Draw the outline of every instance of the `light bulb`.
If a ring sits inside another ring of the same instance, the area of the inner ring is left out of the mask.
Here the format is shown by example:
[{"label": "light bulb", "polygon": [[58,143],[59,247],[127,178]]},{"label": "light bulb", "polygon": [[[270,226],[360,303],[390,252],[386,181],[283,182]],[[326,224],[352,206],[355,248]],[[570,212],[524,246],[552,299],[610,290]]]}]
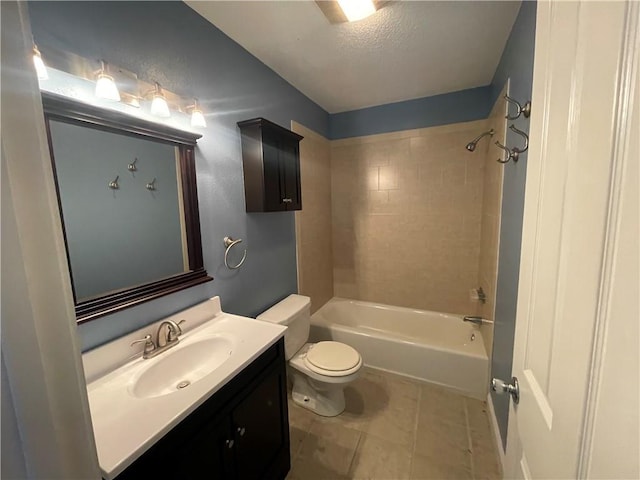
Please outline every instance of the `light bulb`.
[{"label": "light bulb", "polygon": [[166,118],[170,117],[170,111],[166,100],[162,94],[156,94],[152,100],[151,109],[151,113],[156,116]]},{"label": "light bulb", "polygon": [[155,91],[153,94],[153,98],[151,106],[151,113],[156,116],[164,118],[170,117],[170,111],[161,87],[159,83],[155,81]]},{"label": "light bulb", "polygon": [[117,87],[112,77],[104,73],[100,73],[96,82],[95,95],[100,98],[113,101],[119,101],[121,100],[119,92]]},{"label": "light bulb", "polygon": [[197,109],[192,110],[191,119],[191,126],[196,127],[200,127],[204,128],[207,126],[205,118],[201,110]]},{"label": "light bulb", "polygon": [[42,59],[41,54],[37,47],[34,44],[33,49],[33,60],[35,69],[39,80],[46,80],[49,78],[48,74],[47,69]]},{"label": "light bulb", "polygon": [[349,22],[360,20],[369,16],[376,12],[375,6],[371,0],[338,0],[338,2]]},{"label": "light bulb", "polygon": [[95,90],[95,95],[100,98],[113,101],[120,101],[120,95],[118,89],[112,76],[108,75],[106,65],[104,61],[101,61],[101,68],[96,73],[98,73]]}]

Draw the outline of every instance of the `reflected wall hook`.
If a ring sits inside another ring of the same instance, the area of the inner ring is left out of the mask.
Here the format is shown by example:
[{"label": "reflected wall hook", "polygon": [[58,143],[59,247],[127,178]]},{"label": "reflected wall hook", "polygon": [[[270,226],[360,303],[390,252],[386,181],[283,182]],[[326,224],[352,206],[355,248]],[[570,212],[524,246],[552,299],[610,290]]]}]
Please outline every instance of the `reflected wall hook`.
[{"label": "reflected wall hook", "polygon": [[507,95],[504,95],[505,100],[516,107],[517,111],[516,115],[512,117],[508,113],[505,118],[510,120],[514,120],[518,118],[523,114],[525,118],[529,118],[531,111],[531,102],[527,101],[523,106],[517,101]]},{"label": "reflected wall hook", "polygon": [[129,171],[134,172],[138,170],[136,164],[136,163],[138,160],[137,156],[132,163],[128,164],[127,168],[128,168]]},{"label": "reflected wall hook", "polygon": [[155,185],[156,179],[155,177],[152,181],[146,184],[146,188],[151,191],[155,191],[156,189]]},{"label": "reflected wall hook", "polygon": [[119,176],[117,176],[114,180],[108,183],[108,187],[111,189],[115,190],[119,189],[119,185],[118,182]]},{"label": "reflected wall hook", "polygon": [[231,237],[224,237],[223,241],[226,248],[225,250],[224,261],[226,267],[230,269],[237,269],[242,266],[246,258],[247,254],[247,250],[245,248],[242,258],[238,264],[234,266],[233,265],[229,265],[228,260],[228,255],[231,249],[236,245],[242,242],[242,239],[237,239],[235,240]]}]

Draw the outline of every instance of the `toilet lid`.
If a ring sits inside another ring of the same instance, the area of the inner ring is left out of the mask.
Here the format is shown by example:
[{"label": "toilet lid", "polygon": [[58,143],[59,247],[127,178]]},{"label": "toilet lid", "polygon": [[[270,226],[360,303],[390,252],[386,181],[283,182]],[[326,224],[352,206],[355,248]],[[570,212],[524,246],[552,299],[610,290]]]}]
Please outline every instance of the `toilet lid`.
[{"label": "toilet lid", "polygon": [[342,371],[349,370],[357,366],[361,362],[361,358],[358,352],[353,348],[348,345],[339,342],[329,341],[317,342],[313,347],[309,349],[306,355],[306,361],[312,365],[323,370],[332,371]]}]

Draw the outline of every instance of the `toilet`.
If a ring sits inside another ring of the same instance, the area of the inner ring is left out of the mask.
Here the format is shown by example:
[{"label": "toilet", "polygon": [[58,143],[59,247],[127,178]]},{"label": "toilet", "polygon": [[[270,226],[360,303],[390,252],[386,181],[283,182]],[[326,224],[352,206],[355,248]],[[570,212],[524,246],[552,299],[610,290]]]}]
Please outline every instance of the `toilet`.
[{"label": "toilet", "polygon": [[258,316],[258,320],[281,324],[288,327],[285,333],[285,353],[293,383],[292,399],[295,403],[319,415],[329,417],[336,416],[343,412],[345,407],[344,387],[357,378],[363,364],[362,359],[357,350],[343,343],[331,341],[308,343],[310,327],[310,297],[292,294]]}]

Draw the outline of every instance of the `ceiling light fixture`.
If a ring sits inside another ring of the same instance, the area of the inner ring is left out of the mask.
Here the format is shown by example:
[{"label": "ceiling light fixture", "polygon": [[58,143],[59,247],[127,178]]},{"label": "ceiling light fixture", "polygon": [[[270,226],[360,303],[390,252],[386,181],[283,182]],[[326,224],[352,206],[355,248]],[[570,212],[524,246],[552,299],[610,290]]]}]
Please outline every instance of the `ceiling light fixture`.
[{"label": "ceiling light fixture", "polygon": [[187,107],[187,109],[192,109],[191,118],[191,126],[204,128],[207,126],[205,118],[203,113],[198,104],[197,99],[194,99],[194,105]]},{"label": "ceiling light fixture", "polygon": [[363,19],[377,12],[372,0],[337,0],[349,22],[351,22]]},{"label": "ceiling light fixture", "polygon": [[118,89],[112,76],[108,75],[107,70],[106,63],[101,60],[101,69],[97,71],[98,76],[96,81],[95,94],[97,97],[116,102],[120,101],[121,99]]},{"label": "ceiling light fixture", "polygon": [[39,80],[46,80],[49,78],[48,74],[47,69],[42,59],[40,52],[34,42],[33,47],[33,60],[35,69]]},{"label": "ceiling light fixture", "polygon": [[159,117],[166,118],[170,117],[170,110],[163,92],[161,87],[159,83],[155,81],[155,89],[153,94],[153,98],[151,106],[151,113]]}]

